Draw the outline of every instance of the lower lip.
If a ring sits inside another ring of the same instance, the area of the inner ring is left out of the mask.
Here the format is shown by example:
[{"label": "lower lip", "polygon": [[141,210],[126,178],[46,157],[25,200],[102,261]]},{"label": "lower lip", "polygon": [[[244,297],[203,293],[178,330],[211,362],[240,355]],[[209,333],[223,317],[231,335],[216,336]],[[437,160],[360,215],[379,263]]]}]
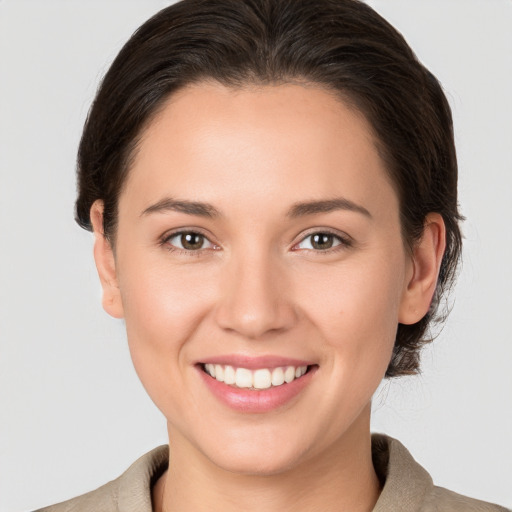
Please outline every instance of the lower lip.
[{"label": "lower lip", "polygon": [[211,392],[223,403],[231,408],[240,412],[251,413],[263,413],[271,411],[281,407],[287,404],[298,395],[310,383],[312,378],[318,367],[314,365],[307,373],[289,383],[261,390],[256,390],[244,388],[238,388],[218,381],[209,375],[200,367],[197,367],[201,377]]}]

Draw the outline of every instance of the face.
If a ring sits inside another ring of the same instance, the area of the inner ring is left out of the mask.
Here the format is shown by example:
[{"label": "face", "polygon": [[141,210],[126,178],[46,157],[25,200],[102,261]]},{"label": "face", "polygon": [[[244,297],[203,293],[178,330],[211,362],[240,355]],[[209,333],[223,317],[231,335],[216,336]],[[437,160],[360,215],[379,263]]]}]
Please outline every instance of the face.
[{"label": "face", "polygon": [[368,431],[368,406],[390,360],[398,323],[412,311],[410,292],[415,266],[401,239],[398,201],[365,119],[326,91],[314,86],[284,85],[236,90],[213,84],[197,84],[175,93],[145,132],[119,201],[119,221],[110,279],[104,277],[106,311],[125,320],[133,363],[148,393],[168,420],[172,446],[232,471],[267,474],[283,471],[324,454],[342,452],[353,431]]}]

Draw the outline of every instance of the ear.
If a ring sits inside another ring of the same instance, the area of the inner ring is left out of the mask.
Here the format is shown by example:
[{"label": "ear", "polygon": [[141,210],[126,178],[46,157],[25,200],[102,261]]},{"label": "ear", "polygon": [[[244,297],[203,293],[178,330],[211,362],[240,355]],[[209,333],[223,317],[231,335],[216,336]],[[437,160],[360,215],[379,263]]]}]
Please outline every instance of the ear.
[{"label": "ear", "polygon": [[399,311],[399,322],[403,324],[413,324],[421,320],[429,310],[436,287],[440,268],[446,245],[446,230],[442,216],[437,213],[431,213],[426,216],[422,237],[414,246],[411,261],[411,266]]},{"label": "ear", "polygon": [[116,318],[123,318],[124,314],[123,309],[116,271],[116,264],[112,246],[104,234],[103,223],[103,216],[104,206],[102,200],[96,200],[93,204],[90,210],[90,217],[93,228],[95,238],[94,247],[94,257],[103,292],[102,301],[103,308],[107,313]]}]

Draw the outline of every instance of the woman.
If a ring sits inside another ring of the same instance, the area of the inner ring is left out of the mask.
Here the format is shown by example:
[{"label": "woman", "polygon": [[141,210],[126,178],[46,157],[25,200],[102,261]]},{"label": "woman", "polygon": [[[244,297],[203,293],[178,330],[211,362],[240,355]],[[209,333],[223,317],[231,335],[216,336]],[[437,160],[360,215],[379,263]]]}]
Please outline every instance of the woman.
[{"label": "woman", "polygon": [[460,251],[456,184],[457,176],[450,110],[437,80],[418,62],[399,34],[364,4],[355,1],[185,0],[162,11],[140,28],[119,54],[103,81],[87,121],[79,151],[78,223],[95,233],[95,258],[103,289],[103,307],[112,316],[125,319],[131,355],[144,387],[167,419],[170,449],[159,448],[138,461],[121,478],[94,492],[45,510],[250,510],[254,508],[313,510],[504,510],[437,487],[398,441],[382,436],[370,437],[370,401],[381,379],[418,372],[419,352],[444,291],[452,284]]}]

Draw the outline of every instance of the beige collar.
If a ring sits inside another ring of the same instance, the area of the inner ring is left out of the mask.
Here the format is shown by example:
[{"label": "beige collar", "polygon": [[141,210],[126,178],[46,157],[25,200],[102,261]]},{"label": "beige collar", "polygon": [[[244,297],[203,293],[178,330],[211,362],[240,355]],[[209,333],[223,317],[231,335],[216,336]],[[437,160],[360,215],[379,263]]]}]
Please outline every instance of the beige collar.
[{"label": "beige collar", "polygon": [[[409,512],[419,510],[424,499],[432,489],[433,483],[430,476],[414,459],[405,447],[398,441],[382,434],[372,434],[372,451],[374,467],[383,486],[382,492],[372,512],[386,512],[390,510],[397,512]],[[168,445],[162,445],[138,459],[118,480],[117,498],[119,512],[151,512],[151,488],[162,473],[167,469],[169,453]]]}]

